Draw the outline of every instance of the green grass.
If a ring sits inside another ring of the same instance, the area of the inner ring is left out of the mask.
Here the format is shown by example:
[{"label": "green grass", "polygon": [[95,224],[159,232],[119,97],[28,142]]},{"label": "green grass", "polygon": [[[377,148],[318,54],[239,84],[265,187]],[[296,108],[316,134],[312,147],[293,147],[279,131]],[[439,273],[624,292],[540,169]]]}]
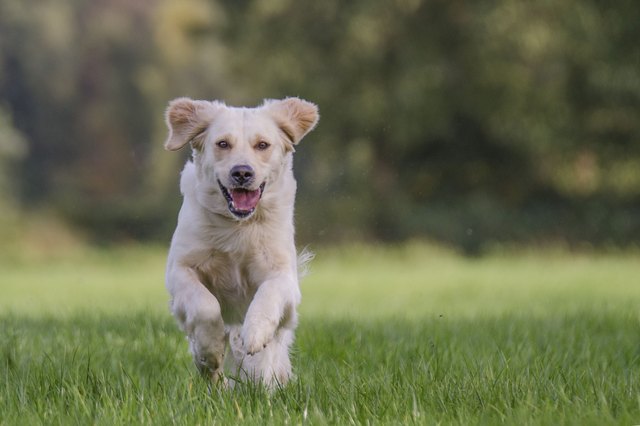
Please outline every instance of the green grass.
[{"label": "green grass", "polygon": [[325,424],[623,424],[640,424],[640,257],[637,253],[609,255],[569,255],[562,252],[494,255],[481,259],[466,259],[428,247],[417,245],[393,249],[362,247],[320,252],[304,282],[300,325],[293,354],[296,377],[290,385],[270,395],[254,385],[241,386],[231,392],[209,387],[192,369],[186,342],[167,312],[163,282],[164,252],[158,249],[131,249],[102,252],[91,251],[54,259],[4,261],[0,267],[0,424]]}]

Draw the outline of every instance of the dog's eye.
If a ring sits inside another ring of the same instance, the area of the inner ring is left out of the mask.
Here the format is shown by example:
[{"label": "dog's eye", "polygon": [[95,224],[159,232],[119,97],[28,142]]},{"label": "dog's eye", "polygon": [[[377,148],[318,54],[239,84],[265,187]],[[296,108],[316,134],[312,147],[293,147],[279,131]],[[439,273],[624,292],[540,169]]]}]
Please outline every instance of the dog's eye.
[{"label": "dog's eye", "polygon": [[261,151],[268,149],[270,146],[271,145],[267,142],[265,141],[261,141],[254,147],[258,150],[262,150]]},{"label": "dog's eye", "polygon": [[230,145],[228,141],[224,140],[221,140],[216,143],[216,145],[221,149],[226,149],[230,148]]}]

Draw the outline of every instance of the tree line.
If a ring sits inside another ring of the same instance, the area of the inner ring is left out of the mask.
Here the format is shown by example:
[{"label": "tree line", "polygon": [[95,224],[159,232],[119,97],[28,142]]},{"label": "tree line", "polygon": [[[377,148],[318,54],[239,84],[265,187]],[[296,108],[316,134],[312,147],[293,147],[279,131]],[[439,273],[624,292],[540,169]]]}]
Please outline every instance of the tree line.
[{"label": "tree line", "polygon": [[177,175],[186,156],[163,152],[164,131],[163,112],[168,100],[178,96],[223,100],[232,105],[256,105],[263,99],[298,95],[320,105],[320,127],[297,149],[295,171],[300,186],[296,216],[300,241],[401,240],[424,237],[450,243],[473,254],[494,241],[542,242],[559,240],[575,243],[628,245],[640,242],[640,119],[640,3],[624,0],[612,4],[595,0],[554,2],[407,0],[303,1],[211,0],[37,0],[2,0],[0,8],[0,211],[46,208],[100,241],[127,239],[168,239],[178,206]]}]

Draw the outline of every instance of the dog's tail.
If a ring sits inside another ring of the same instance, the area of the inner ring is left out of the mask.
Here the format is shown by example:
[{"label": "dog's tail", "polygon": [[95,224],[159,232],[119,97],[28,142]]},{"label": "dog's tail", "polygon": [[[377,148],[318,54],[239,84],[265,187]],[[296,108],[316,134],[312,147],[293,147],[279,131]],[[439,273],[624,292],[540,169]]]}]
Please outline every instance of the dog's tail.
[{"label": "dog's tail", "polygon": [[304,247],[299,253],[297,257],[297,261],[298,279],[301,280],[310,272],[310,262],[314,259],[315,255],[313,252],[308,249],[308,247]]}]

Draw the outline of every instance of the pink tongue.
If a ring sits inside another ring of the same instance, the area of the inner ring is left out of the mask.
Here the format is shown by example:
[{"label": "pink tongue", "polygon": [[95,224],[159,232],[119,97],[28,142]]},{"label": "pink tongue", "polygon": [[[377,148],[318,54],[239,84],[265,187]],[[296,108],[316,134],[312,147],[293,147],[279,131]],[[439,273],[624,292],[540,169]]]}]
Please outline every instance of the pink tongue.
[{"label": "pink tongue", "polygon": [[243,189],[232,189],[230,194],[233,200],[233,204],[236,210],[247,211],[251,210],[255,208],[260,198],[260,190],[250,191]]}]

